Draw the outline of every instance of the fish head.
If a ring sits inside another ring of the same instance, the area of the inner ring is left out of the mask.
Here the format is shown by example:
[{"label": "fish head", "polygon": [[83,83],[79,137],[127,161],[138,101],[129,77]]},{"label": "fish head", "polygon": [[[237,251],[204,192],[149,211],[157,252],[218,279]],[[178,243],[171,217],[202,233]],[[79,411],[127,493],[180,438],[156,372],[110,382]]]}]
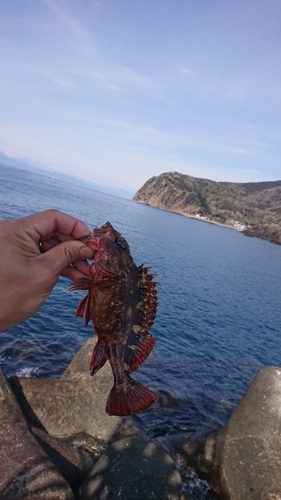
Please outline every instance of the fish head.
[{"label": "fish head", "polygon": [[99,228],[95,228],[89,235],[80,239],[94,251],[94,262],[95,268],[103,274],[116,275],[120,277],[127,277],[127,271],[133,260],[131,256],[129,246],[126,240],[118,231],[114,229],[110,222],[107,222]]}]

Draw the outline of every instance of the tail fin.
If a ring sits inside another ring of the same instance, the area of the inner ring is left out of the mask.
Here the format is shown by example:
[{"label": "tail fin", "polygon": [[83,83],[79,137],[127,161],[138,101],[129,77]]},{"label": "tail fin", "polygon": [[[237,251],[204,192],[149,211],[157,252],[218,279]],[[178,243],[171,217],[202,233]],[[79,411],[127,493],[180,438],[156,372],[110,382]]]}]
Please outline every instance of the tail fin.
[{"label": "tail fin", "polygon": [[114,385],[111,390],[107,400],[106,411],[109,415],[124,416],[133,414],[137,414],[150,408],[153,403],[157,401],[158,397],[156,393],[129,377],[129,383],[127,384]]}]

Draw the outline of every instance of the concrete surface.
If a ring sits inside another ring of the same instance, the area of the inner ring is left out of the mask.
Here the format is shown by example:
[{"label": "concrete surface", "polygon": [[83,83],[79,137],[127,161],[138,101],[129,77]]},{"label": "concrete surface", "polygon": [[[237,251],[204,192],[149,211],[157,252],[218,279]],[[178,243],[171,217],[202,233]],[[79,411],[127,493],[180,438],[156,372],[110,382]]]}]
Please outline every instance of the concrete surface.
[{"label": "concrete surface", "polygon": [[29,430],[27,422],[18,405],[12,390],[1,368],[0,369],[0,496],[1,500],[74,500],[72,490],[45,453]]},{"label": "concrete surface", "polygon": [[114,500],[118,499],[123,500],[180,500],[182,487],[182,483],[180,475],[172,459],[164,450],[149,442],[138,439],[127,438],[116,442],[108,448],[98,461],[81,487],[80,492],[80,500]]}]

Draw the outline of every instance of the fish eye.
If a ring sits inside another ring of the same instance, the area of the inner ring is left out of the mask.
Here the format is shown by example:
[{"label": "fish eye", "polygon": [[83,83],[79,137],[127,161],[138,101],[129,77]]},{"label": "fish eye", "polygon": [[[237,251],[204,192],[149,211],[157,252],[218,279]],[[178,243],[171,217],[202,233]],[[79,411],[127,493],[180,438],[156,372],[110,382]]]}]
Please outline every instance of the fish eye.
[{"label": "fish eye", "polygon": [[115,241],[118,247],[122,249],[124,249],[128,246],[127,245],[124,239],[119,237],[115,240]]}]

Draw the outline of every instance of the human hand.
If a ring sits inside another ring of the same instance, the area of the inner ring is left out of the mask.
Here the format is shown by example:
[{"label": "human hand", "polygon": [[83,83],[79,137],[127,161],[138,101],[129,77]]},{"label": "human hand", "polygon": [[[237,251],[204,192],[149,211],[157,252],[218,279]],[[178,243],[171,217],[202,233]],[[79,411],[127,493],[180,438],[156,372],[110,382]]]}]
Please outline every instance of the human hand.
[{"label": "human hand", "polygon": [[18,219],[0,221],[0,332],[6,330],[27,319],[36,313],[47,299],[60,276],[68,277],[72,280],[87,276],[89,271],[89,264],[85,259],[93,259],[94,251],[77,239],[90,233],[90,231],[84,223],[78,219],[53,209]]}]

